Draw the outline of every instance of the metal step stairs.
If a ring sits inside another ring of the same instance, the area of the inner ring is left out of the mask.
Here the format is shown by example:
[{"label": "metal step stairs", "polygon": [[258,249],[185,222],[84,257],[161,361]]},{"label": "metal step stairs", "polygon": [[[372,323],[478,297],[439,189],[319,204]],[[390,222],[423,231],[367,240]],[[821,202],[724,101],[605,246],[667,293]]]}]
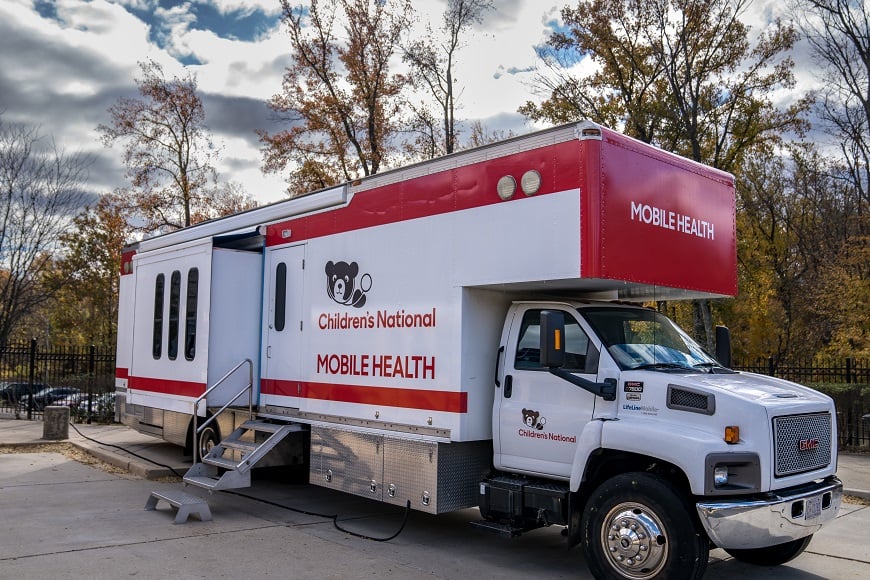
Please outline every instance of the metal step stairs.
[{"label": "metal step stairs", "polygon": [[197,463],[190,468],[183,478],[183,483],[212,491],[250,487],[251,483],[250,469],[265,456],[289,434],[303,430],[305,426],[298,424],[279,424],[253,419],[245,422],[217,445]]},{"label": "metal step stairs", "polygon": [[174,523],[179,524],[185,523],[190,515],[196,515],[200,521],[205,522],[213,520],[210,509],[205,499],[200,497],[191,495],[179,490],[162,490],[158,491],[152,491],[149,498],[146,503],[145,510],[150,511],[155,511],[158,502],[162,500],[166,502],[177,511]]}]

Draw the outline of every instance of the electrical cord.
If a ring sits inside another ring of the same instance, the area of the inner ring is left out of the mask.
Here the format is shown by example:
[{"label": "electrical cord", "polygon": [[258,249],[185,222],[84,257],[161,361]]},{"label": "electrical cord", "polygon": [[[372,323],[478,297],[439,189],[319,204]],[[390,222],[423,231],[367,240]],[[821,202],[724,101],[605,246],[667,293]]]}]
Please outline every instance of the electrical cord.
[{"label": "electrical cord", "polygon": [[143,456],[118,445],[102,442],[85,435],[75,426],[73,422],[69,422],[70,426],[82,437],[85,439],[100,445],[116,448],[129,454],[153,464],[167,469],[170,471],[176,476],[183,479],[183,475],[169,465],[162,464],[149,458]]},{"label": "electrical cord", "polygon": [[[395,539],[405,529],[411,510],[411,500],[407,501],[402,522],[398,530],[387,538],[378,538],[346,529],[339,525],[339,514],[329,515],[303,510],[268,500],[229,490],[219,490],[229,494],[234,495],[269,505],[297,513],[332,520],[335,528],[340,531],[349,535],[370,541],[385,542]],[[183,479],[183,475],[172,467],[158,462],[131,451],[121,446],[102,442],[85,435],[70,421],[70,426],[83,438],[97,444],[118,449],[136,457],[160,467],[166,468],[178,477]]]}]

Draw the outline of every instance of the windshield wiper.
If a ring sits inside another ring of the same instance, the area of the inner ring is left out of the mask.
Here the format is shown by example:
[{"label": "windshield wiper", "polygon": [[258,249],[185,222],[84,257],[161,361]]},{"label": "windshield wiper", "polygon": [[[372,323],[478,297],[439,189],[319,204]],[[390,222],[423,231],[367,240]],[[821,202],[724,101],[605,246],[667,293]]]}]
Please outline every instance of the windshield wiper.
[{"label": "windshield wiper", "polygon": [[654,363],[646,363],[633,367],[628,370],[662,370],[669,369],[688,370],[690,371],[694,369],[681,364],[669,362],[656,362]]},{"label": "windshield wiper", "polygon": [[736,372],[721,365],[717,363],[701,363],[693,365],[693,367],[699,369],[705,369],[712,374],[731,374]]}]

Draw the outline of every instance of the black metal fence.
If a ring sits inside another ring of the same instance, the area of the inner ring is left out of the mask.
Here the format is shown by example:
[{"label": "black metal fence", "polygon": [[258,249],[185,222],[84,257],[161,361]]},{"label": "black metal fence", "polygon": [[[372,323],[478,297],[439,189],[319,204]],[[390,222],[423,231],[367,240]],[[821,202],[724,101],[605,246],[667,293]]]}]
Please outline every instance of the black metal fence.
[{"label": "black metal fence", "polygon": [[[11,413],[21,417],[40,418],[46,401],[38,395],[44,387],[65,387],[78,392],[72,414],[81,419],[90,420],[94,415],[104,420],[111,419],[114,405],[101,395],[114,391],[115,353],[113,348],[40,348],[36,339],[29,342],[0,345],[0,412]],[[837,411],[839,447],[847,449],[870,450],[870,361],[855,358],[799,361],[779,360],[771,357],[752,361],[735,361],[734,368],[782,378],[807,385],[826,393],[834,399]]]},{"label": "black metal fence", "polygon": [[36,339],[29,342],[0,345],[0,412],[30,419],[41,418],[45,406],[58,403],[68,404],[74,417],[89,421],[95,418],[102,420],[112,420],[114,405],[110,394],[114,389],[115,363],[115,353],[113,348],[80,347],[41,348]]},{"label": "black metal fence", "polygon": [[785,379],[812,387],[831,396],[834,400],[837,412],[838,444],[841,449],[866,451],[870,450],[870,360],[850,358],[842,359],[817,359],[800,361],[790,360],[778,360],[773,357],[751,361],[738,361],[732,366],[737,370],[750,371]]}]

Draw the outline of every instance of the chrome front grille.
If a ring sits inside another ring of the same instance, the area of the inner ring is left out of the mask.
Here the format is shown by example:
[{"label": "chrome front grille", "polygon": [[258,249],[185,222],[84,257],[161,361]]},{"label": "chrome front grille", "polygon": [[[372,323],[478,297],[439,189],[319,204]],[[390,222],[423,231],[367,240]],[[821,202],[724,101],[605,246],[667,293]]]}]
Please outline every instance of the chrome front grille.
[{"label": "chrome front grille", "polygon": [[775,449],[775,477],[781,477],[806,472],[825,467],[831,462],[832,422],[830,413],[811,414],[776,417],[773,421],[773,429]]}]

